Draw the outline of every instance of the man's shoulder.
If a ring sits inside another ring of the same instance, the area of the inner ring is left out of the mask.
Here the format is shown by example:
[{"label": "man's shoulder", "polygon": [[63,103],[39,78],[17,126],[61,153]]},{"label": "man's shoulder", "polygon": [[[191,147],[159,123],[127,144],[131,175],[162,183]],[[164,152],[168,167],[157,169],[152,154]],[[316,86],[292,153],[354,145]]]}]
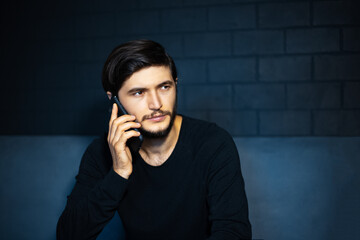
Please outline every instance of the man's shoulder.
[{"label": "man's shoulder", "polygon": [[107,144],[106,135],[107,133],[102,134],[104,135],[100,135],[93,139],[93,140],[88,146],[88,151],[91,151],[95,153],[100,152],[105,152],[103,151],[107,150]]},{"label": "man's shoulder", "polygon": [[236,145],[232,137],[226,130],[219,126],[215,123],[203,120],[196,119],[189,117],[183,117],[184,127],[184,136],[182,140],[183,149],[193,157],[192,159],[196,159],[200,161],[206,165],[211,163],[220,164],[226,159],[231,158],[233,162],[238,160],[238,153]]},{"label": "man's shoulder", "polygon": [[111,166],[111,155],[107,142],[106,137],[107,133],[104,133],[104,134],[97,137],[93,139],[93,140],[88,146],[84,154],[83,158],[83,162],[91,162],[96,165],[103,167],[104,165],[107,169],[110,163]]},{"label": "man's shoulder", "polygon": [[216,123],[204,120],[182,115],[185,129],[184,129],[189,137],[190,135],[192,139],[200,141],[207,142],[220,143],[226,141],[232,141],[232,136],[224,129],[216,124]]}]

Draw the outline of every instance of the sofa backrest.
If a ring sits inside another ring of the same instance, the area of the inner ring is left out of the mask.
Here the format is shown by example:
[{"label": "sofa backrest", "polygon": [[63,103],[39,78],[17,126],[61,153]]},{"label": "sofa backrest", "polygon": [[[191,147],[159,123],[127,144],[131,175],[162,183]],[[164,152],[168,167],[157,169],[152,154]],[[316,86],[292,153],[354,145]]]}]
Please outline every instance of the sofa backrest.
[{"label": "sofa backrest", "polygon": [[[239,151],[249,204],[250,216],[253,228],[253,238],[258,239],[352,239],[359,234],[360,196],[359,192],[360,138],[234,138]],[[0,208],[1,214],[0,239],[55,239],[56,223],[66,203],[66,197],[70,192],[74,184],[81,157],[87,146],[94,138],[93,136],[0,136],[0,177],[1,201]],[[124,239],[120,218],[116,214],[97,239]]]}]

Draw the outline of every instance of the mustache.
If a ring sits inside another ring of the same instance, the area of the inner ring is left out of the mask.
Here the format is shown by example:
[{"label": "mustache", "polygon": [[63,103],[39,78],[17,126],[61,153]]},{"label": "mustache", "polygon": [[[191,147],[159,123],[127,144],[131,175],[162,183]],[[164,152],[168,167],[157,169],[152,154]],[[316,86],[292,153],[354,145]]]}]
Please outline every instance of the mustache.
[{"label": "mustache", "polygon": [[170,111],[166,111],[158,110],[159,111],[154,111],[153,113],[146,115],[143,116],[142,121],[146,120],[147,119],[154,118],[152,117],[163,115],[167,115],[171,116],[171,112]]}]

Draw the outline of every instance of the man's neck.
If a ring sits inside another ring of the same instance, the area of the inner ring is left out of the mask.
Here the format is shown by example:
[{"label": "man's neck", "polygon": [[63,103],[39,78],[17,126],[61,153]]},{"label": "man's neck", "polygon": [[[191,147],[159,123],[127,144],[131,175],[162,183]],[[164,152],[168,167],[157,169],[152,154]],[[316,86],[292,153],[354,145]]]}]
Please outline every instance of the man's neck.
[{"label": "man's neck", "polygon": [[140,151],[140,154],[144,160],[144,161],[153,166],[157,166],[161,165],[166,161],[173,151],[176,145],[179,136],[182,123],[182,116],[176,115],[173,125],[169,133],[166,137],[162,138],[156,138],[148,139],[150,138],[145,138]]}]

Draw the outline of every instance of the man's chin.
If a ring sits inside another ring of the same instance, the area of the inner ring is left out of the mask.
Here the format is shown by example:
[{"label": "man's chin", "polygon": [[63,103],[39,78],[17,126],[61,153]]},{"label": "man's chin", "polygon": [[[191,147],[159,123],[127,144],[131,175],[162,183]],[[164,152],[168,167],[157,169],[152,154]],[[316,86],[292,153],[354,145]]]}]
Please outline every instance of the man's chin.
[{"label": "man's chin", "polygon": [[142,128],[140,128],[140,132],[143,136],[145,138],[162,138],[167,137],[171,130],[172,129],[175,117],[173,114],[171,117],[170,115],[170,121],[168,124],[168,126],[162,129],[154,131],[149,130]]},{"label": "man's chin", "polygon": [[167,137],[170,132],[171,128],[170,126],[163,130],[154,131],[150,131],[142,128],[140,129],[140,133],[142,134],[144,138],[162,138]]}]

